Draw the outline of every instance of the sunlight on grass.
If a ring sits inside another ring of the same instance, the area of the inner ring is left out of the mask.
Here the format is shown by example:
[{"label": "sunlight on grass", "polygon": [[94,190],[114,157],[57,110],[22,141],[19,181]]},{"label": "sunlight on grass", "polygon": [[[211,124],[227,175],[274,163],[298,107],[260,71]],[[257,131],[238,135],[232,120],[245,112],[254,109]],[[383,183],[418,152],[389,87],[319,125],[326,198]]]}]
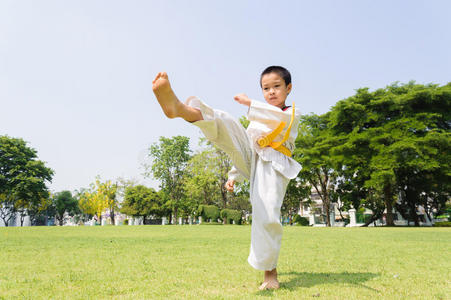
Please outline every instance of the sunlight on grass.
[{"label": "sunlight on grass", "polygon": [[450,256],[451,250],[451,228],[331,228],[285,227],[278,269],[281,289],[274,291],[257,292],[257,288],[262,278],[262,273],[254,270],[246,263],[249,248],[250,226],[230,226],[146,226],[46,227],[0,228],[0,298],[46,298],[97,299],[148,298],[250,299],[276,296],[281,299],[320,298],[329,299],[369,299],[373,298],[396,299],[447,299],[451,292]]}]

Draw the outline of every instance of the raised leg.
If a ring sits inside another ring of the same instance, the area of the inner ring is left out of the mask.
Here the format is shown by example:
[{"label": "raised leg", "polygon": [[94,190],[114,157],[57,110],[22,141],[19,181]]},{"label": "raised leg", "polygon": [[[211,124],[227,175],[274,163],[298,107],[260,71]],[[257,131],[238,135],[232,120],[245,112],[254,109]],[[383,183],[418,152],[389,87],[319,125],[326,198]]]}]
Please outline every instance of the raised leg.
[{"label": "raised leg", "polygon": [[152,88],[155,95],[166,116],[169,118],[174,118],[179,117],[189,122],[193,122],[203,120],[201,112],[197,109],[184,104],[177,97],[172,89],[166,72],[159,72],[153,82]]}]

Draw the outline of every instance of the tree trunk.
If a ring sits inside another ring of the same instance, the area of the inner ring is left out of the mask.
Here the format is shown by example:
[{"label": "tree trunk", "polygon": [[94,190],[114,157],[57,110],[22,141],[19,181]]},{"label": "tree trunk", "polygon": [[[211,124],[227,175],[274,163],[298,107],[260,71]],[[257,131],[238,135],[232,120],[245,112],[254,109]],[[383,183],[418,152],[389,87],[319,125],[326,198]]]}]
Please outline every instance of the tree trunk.
[{"label": "tree trunk", "polygon": [[329,196],[327,190],[324,193],[324,198],[323,196],[324,202],[324,208],[326,212],[326,225],[327,227],[331,227],[330,216],[330,201]]},{"label": "tree trunk", "polygon": [[111,211],[110,209],[110,217],[112,225],[115,225],[115,213],[113,208]]},{"label": "tree trunk", "polygon": [[174,208],[174,216],[175,220],[174,223],[176,226],[178,221],[177,218],[178,208],[176,208],[178,207]]},{"label": "tree trunk", "polygon": [[[11,219],[13,214],[11,213],[4,212],[6,213],[4,213],[3,209],[1,212],[1,216],[0,216],[2,219],[5,225],[5,227],[7,227],[10,225],[8,224]],[[8,216],[10,217],[7,217]]]},{"label": "tree trunk", "polygon": [[416,208],[414,203],[410,201],[409,210],[410,219],[414,221],[415,227],[419,227],[419,221],[418,216],[416,212]]},{"label": "tree trunk", "polygon": [[387,212],[386,215],[386,222],[387,226],[396,226],[394,225],[393,212],[392,214],[393,207],[392,200],[393,202],[391,188],[390,184],[386,184],[384,188],[384,198]]},{"label": "tree trunk", "polygon": [[368,225],[380,218],[381,218],[383,214],[383,210],[379,210],[381,211],[375,211],[377,212],[373,213],[369,220],[363,225],[360,227],[368,227]]}]

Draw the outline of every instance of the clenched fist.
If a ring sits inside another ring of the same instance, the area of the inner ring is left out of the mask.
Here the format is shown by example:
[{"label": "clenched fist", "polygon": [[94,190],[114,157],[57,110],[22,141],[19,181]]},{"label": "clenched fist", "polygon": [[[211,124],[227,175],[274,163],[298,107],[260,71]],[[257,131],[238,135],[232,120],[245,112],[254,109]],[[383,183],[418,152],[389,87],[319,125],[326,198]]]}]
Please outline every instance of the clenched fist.
[{"label": "clenched fist", "polygon": [[225,185],[225,188],[228,190],[226,191],[233,192],[234,188],[234,185],[235,181],[231,179],[228,179],[228,180]]}]

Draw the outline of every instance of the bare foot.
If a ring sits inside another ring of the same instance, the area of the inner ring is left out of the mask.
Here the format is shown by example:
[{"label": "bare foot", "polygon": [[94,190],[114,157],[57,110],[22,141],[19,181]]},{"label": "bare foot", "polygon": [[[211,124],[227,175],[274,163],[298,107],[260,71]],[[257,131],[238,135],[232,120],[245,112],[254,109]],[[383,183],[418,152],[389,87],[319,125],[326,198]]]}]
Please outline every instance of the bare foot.
[{"label": "bare foot", "polygon": [[192,122],[198,121],[203,119],[201,112],[197,109],[189,106],[179,101],[171,87],[168,77],[167,72],[159,72],[153,82],[152,88],[155,95],[166,116],[169,118],[173,118],[180,117],[187,121]]},{"label": "bare foot", "polygon": [[178,117],[178,108],[181,103],[176,96],[172,89],[166,72],[159,72],[153,82],[152,88],[155,95],[166,116],[169,118],[173,118]]},{"label": "bare foot", "polygon": [[264,281],[259,288],[259,290],[276,289],[278,289],[280,286],[279,282],[277,278],[277,271],[278,270],[274,269],[270,271],[265,271],[264,280]]}]

